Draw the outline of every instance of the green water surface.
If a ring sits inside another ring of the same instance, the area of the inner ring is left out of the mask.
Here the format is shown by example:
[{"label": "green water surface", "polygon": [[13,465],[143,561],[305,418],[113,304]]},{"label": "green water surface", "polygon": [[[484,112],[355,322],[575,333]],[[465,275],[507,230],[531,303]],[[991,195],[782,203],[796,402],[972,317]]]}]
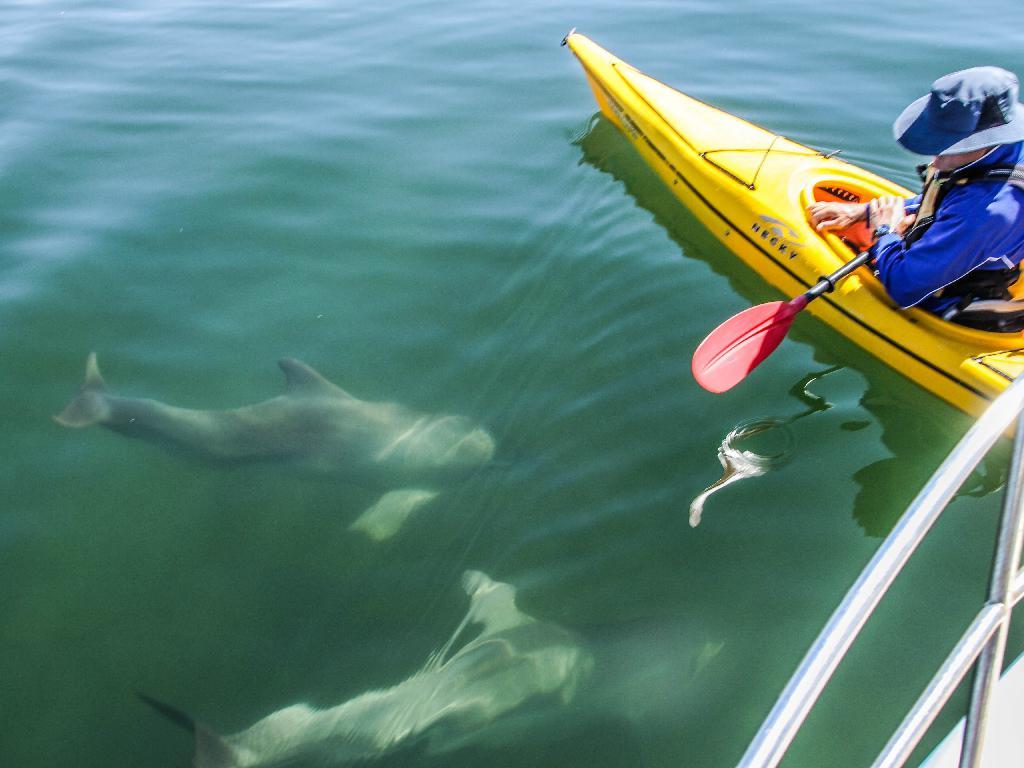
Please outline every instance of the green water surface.
[{"label": "green water surface", "polygon": [[[462,573],[473,569],[515,589],[517,610],[538,621],[541,652],[557,641],[578,652],[580,683],[411,735],[373,757],[385,766],[724,767],[735,764],[808,645],[916,491],[972,422],[807,316],[751,380],[721,397],[702,392],[689,375],[690,353],[711,327],[746,305],[780,297],[713,240],[597,111],[579,66],[559,41],[572,25],[653,76],[760,124],[912,186],[915,160],[891,141],[890,121],[943,72],[983,63],[1024,71],[1016,0],[909,2],[536,2],[316,1],[69,3],[27,0],[0,5],[0,397],[6,438],[0,449],[0,766],[185,766],[192,758],[192,738],[141,703],[137,690],[174,704],[221,733],[234,733],[293,703],[327,708],[411,678],[467,615]],[[381,542],[349,528],[378,495],[353,478],[307,474],[286,461],[223,466],[98,428],[67,430],[50,420],[75,393],[92,350],[112,391],[198,409],[236,408],[282,393],[278,358],[299,357],[360,399],[398,403],[425,414],[461,414],[488,431],[498,447],[492,463],[447,487]],[[950,507],[837,674],[783,765],[868,765],[982,603],[1007,452],[1003,445]],[[753,418],[786,421],[787,460],[709,497],[699,527],[688,525],[689,502],[722,474],[716,450],[732,428]],[[464,678],[444,678],[444,690],[501,703],[538,657],[508,676],[502,654]],[[916,758],[936,743],[962,714],[962,695],[941,716]],[[408,717],[423,701],[397,697],[393,717]]]}]

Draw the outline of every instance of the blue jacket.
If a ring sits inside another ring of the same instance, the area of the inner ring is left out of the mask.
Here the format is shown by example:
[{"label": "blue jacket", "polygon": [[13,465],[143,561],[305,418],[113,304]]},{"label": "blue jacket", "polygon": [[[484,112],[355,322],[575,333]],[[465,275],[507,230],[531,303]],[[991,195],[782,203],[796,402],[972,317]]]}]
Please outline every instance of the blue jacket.
[{"label": "blue jacket", "polygon": [[[956,302],[957,298],[934,298],[933,293],[975,269],[1003,269],[1015,266],[1024,258],[1024,189],[998,181],[980,181],[953,187],[942,200],[932,225],[917,242],[907,249],[900,235],[892,234],[882,236],[872,247],[877,275],[894,301],[904,308],[917,306],[940,314]],[[999,146],[973,164],[979,167],[1019,163],[1024,153],[1024,141]],[[908,212],[914,212],[921,201],[919,195],[906,201]]]}]

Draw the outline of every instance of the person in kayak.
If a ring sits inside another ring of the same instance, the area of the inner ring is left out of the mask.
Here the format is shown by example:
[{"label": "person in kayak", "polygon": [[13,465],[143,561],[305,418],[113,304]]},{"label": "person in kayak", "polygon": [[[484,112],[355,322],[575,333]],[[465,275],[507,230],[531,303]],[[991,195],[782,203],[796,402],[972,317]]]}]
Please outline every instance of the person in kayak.
[{"label": "person in kayak", "polygon": [[952,321],[978,328],[1007,331],[1024,329],[1024,303],[1009,303],[1011,286],[1019,277],[1024,248],[1024,107],[1018,101],[1018,77],[1006,70],[991,66],[967,69],[941,77],[933,83],[930,93],[909,105],[892,126],[897,141],[912,153],[932,156],[932,161],[921,169],[924,182],[922,193],[912,198],[882,197],[863,204],[817,202],[807,208],[810,220],[817,230],[841,229],[865,219],[875,234],[871,250],[877,275],[892,299],[905,309],[916,305]]}]

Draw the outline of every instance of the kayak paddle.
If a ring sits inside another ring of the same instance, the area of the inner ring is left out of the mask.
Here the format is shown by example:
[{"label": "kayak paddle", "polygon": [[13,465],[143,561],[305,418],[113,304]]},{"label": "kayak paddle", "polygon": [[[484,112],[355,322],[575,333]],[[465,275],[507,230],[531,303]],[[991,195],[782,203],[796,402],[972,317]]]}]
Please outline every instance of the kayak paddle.
[{"label": "kayak paddle", "polygon": [[828,276],[822,278],[809,290],[789,301],[776,301],[751,307],[725,321],[710,333],[696,349],[692,358],[692,372],[699,385],[708,391],[720,393],[728,390],[740,382],[758,365],[772,353],[785,337],[797,314],[805,308],[809,302],[834,289],[836,283],[870,261],[871,254],[865,251]]}]

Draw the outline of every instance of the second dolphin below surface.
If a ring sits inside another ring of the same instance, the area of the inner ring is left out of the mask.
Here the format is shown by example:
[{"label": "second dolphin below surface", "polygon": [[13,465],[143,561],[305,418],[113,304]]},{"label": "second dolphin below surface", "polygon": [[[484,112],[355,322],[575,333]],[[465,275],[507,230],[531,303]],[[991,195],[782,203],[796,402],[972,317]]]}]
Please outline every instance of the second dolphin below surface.
[{"label": "second dolphin below surface", "polygon": [[[462,584],[470,605],[452,634],[414,673],[390,687],[370,690],[323,709],[302,702],[279,709],[234,734],[221,736],[183,712],[144,695],[143,699],[195,736],[193,765],[198,768],[325,768],[371,764],[373,760],[404,750],[422,751],[425,762],[417,757],[410,764],[443,765],[431,759],[471,747],[509,752],[550,739],[562,740],[572,731],[607,734],[608,746],[621,758],[601,765],[675,765],[658,757],[676,738],[677,724],[705,706],[723,684],[720,674],[748,676],[744,665],[718,664],[725,640],[714,641],[684,616],[665,616],[609,625],[589,625],[586,637],[555,622],[535,617],[519,607],[516,587],[471,569],[463,574]],[[715,679],[704,680],[712,667],[718,671]]]},{"label": "second dolphin below surface", "polygon": [[292,358],[278,362],[287,380],[285,393],[260,403],[229,410],[196,410],[172,406],[155,400],[119,396],[108,391],[93,353],[87,359],[85,380],[77,396],[54,420],[66,427],[84,427],[98,424],[121,434],[172,447],[204,459],[224,463],[286,461],[315,473],[334,475],[388,491],[353,525],[376,539],[386,538],[395,532],[410,513],[436,496],[439,487],[492,460],[495,444],[489,433],[462,415],[422,415],[396,403],[363,401],[332,383],[308,365]]},{"label": "second dolphin below surface", "polygon": [[[243,731],[230,736],[220,737],[181,713],[144,696],[152,704],[175,721],[192,729],[196,737],[195,768],[269,768],[273,766],[341,766],[362,762],[423,740],[431,753],[446,753],[483,737],[490,724],[530,704],[545,702],[558,708],[568,704],[591,672],[593,661],[570,632],[554,624],[534,619],[515,605],[516,591],[511,585],[494,581],[481,572],[467,571],[462,583],[470,599],[469,610],[447,642],[414,675],[390,688],[366,692],[327,710],[298,703],[270,714]],[[472,624],[482,628],[474,638],[466,631]]]}]

